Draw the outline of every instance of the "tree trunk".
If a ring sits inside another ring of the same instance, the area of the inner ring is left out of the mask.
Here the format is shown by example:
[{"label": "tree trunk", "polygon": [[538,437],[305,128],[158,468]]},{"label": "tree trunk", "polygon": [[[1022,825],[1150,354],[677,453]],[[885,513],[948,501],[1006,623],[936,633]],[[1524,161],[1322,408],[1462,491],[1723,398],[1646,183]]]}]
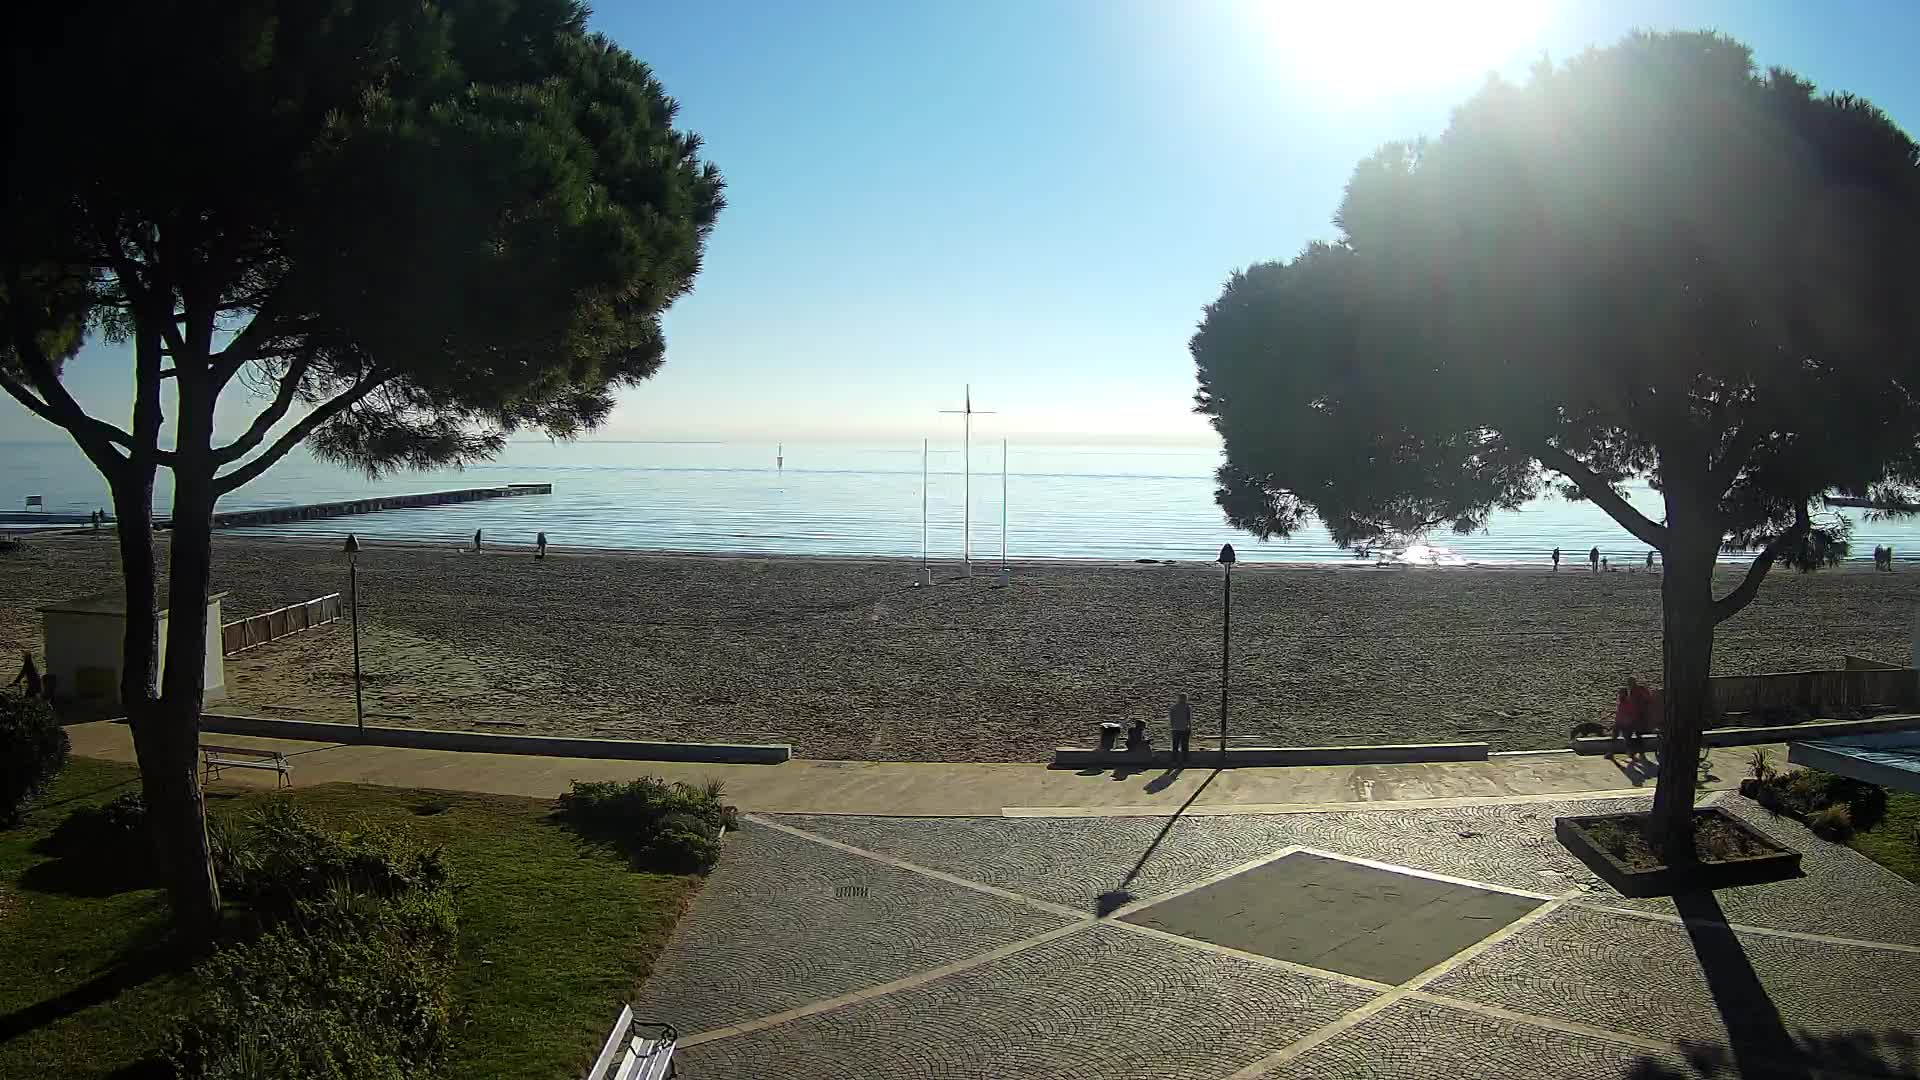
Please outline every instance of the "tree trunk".
[{"label": "tree trunk", "polygon": [[169,612],[165,670],[156,711],[157,750],[163,764],[160,784],[149,781],[149,808],[178,928],[196,936],[210,934],[219,918],[221,898],[207,838],[204,803],[196,763],[199,723],[204,702],[204,669],[206,660],[207,603],[211,573],[212,463],[208,456],[191,448],[204,447],[211,432],[198,430],[183,408],[177,452],[169,573]]},{"label": "tree trunk", "polygon": [[1713,609],[1712,580],[1718,544],[1710,541],[1684,542],[1677,536],[1666,554],[1662,586],[1663,632],[1663,719],[1651,836],[1665,859],[1675,863],[1694,859],[1692,813],[1697,783],[1701,734],[1712,709],[1710,682],[1715,621]]}]

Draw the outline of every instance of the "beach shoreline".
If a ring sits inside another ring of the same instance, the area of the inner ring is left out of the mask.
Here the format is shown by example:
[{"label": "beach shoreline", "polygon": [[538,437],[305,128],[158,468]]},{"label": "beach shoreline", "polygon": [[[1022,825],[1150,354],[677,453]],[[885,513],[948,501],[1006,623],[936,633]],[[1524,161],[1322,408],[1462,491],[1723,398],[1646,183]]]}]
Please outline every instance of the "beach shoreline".
[{"label": "beach shoreline", "polygon": [[[916,587],[917,559],[592,552],[555,548],[543,562],[518,545],[465,553],[441,542],[367,543],[358,560],[365,704],[370,722],[617,738],[791,743],[802,757],[867,760],[1042,761],[1056,745],[1089,744],[1100,721],[1144,718],[1158,732],[1173,694],[1188,693],[1201,731],[1216,731],[1219,698],[1221,569],[1213,563],[1015,562],[1012,587],[993,585],[996,560],[965,581],[956,562],[934,563],[936,587]],[[1290,745],[1485,740],[1497,751],[1562,747],[1573,724],[1610,717],[1612,691],[1628,675],[1659,682],[1659,575],[1590,572],[1582,565],[1551,569],[1434,568],[1262,563],[1235,567],[1229,734]],[[1722,674],[1834,666],[1845,652],[1905,661],[1920,575],[1872,573],[1870,565],[1804,575],[1775,570],[1753,606],[1720,629],[1715,670]],[[352,721],[351,633],[345,620],[227,658],[228,713]],[[215,543],[215,588],[225,590],[227,621],[347,588],[346,557],[331,539],[219,534]],[[38,539],[0,559],[6,608],[0,647],[40,650],[39,605],[119,587],[116,546],[106,535]],[[1717,588],[1729,591],[1744,571],[1726,567]]]}]

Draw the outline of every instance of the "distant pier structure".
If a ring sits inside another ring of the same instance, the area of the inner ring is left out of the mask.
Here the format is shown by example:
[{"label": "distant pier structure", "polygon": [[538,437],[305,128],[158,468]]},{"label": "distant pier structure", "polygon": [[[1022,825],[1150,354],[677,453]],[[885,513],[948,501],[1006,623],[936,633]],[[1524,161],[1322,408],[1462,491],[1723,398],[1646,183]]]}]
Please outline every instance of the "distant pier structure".
[{"label": "distant pier structure", "polygon": [[250,527],[378,512],[385,510],[422,508],[500,498],[552,494],[552,484],[540,483],[463,489],[405,495],[375,496],[336,502],[287,506],[216,513],[212,521],[216,528]]}]

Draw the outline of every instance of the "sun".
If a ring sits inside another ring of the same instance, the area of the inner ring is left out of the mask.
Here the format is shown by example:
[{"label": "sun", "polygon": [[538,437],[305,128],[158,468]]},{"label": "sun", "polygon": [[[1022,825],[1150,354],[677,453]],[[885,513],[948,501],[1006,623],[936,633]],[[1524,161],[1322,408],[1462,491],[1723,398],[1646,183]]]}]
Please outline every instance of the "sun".
[{"label": "sun", "polygon": [[1552,0],[1263,0],[1258,5],[1260,26],[1278,75],[1312,93],[1330,95],[1328,103],[1385,98],[1458,83],[1463,78],[1473,78],[1509,60],[1514,52],[1535,41],[1551,15]]}]

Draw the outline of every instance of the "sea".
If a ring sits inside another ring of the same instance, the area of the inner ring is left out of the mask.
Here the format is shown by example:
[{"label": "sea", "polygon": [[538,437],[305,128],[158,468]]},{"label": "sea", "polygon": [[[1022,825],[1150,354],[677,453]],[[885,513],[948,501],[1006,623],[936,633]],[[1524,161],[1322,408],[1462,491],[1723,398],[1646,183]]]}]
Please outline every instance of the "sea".
[{"label": "sea", "polygon": [[[494,460],[460,469],[370,477],[297,451],[219,504],[234,510],[514,483],[551,483],[552,494],[316,520],[233,531],[272,536],[466,542],[480,529],[489,544],[530,545],[541,531],[555,547],[642,551],[906,558],[998,564],[1003,550],[1011,562],[1056,559],[1213,561],[1228,542],[1242,561],[1316,563],[1389,562],[1422,566],[1543,566],[1556,546],[1577,566],[1595,546],[1613,563],[1638,565],[1648,550],[1593,505],[1547,495],[1517,510],[1496,512],[1484,530],[1464,535],[1443,531],[1364,556],[1338,548],[1316,523],[1289,538],[1264,541],[1228,527],[1213,498],[1217,448],[1008,445],[993,443],[974,443],[969,501],[965,451],[956,441],[927,448],[910,444],[631,442],[515,442]],[[103,480],[70,442],[0,442],[0,530],[83,519],[95,508],[111,507]],[[1901,559],[1920,554],[1920,520],[1866,521],[1855,515],[1854,556],[1866,560],[1875,544],[1892,544]],[[1658,520],[1660,496],[1641,483],[1627,488],[1631,501]],[[171,495],[164,468],[156,485],[156,509],[164,518]]]}]

